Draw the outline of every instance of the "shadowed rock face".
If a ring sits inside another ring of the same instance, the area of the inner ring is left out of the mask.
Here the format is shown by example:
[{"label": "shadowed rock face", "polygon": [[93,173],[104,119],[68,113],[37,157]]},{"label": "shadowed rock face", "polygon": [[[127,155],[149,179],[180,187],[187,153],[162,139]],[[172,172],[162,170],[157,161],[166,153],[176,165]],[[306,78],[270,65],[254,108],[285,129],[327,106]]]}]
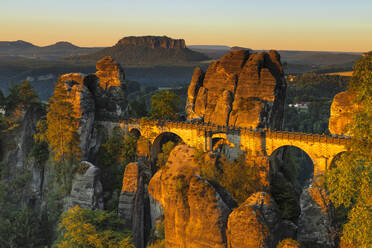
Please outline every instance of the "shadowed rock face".
[{"label": "shadowed rock face", "polygon": [[348,91],[344,91],[335,95],[331,107],[331,115],[329,121],[329,129],[332,134],[343,135],[347,135],[351,134],[346,130],[347,125],[352,122],[353,114],[359,110],[360,106],[354,102],[355,96],[352,92]]},{"label": "shadowed rock face", "polygon": [[211,64],[204,75],[200,68],[196,68],[189,87],[186,111],[189,119],[202,119],[206,122],[222,125],[227,125],[245,127],[263,127],[280,128],[282,120],[286,85],[282,68],[279,54],[275,51],[251,54],[246,50],[237,50],[226,54],[222,59]]},{"label": "shadowed rock face", "polygon": [[118,46],[126,46],[130,45],[139,46],[143,46],[153,48],[178,48],[182,49],[186,48],[185,41],[182,39],[173,39],[166,36],[143,36],[141,37],[126,37],[118,41],[119,42],[115,45]]}]

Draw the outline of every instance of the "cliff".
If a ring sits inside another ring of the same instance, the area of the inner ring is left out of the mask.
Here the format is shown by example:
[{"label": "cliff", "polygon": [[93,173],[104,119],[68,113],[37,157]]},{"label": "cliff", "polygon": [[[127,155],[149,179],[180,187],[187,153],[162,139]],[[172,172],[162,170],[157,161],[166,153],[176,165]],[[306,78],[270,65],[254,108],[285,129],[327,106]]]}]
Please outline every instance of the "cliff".
[{"label": "cliff", "polygon": [[331,134],[342,135],[348,135],[350,134],[347,129],[347,125],[352,122],[353,114],[357,112],[360,106],[354,102],[355,96],[351,91],[348,90],[343,92],[339,93],[334,97],[331,107],[331,112],[329,122],[329,130]]},{"label": "cliff", "polygon": [[128,113],[128,106],[124,70],[110,57],[105,57],[97,62],[97,72],[94,74],[86,75],[78,73],[71,73],[63,75],[60,78],[64,84],[69,93],[70,99],[74,107],[76,114],[79,119],[80,145],[83,155],[82,157],[84,161],[94,157],[93,150],[98,151],[97,138],[99,134],[96,129],[95,121],[114,121],[124,119]]},{"label": "cliff", "polygon": [[202,120],[207,123],[253,128],[266,127],[280,129],[282,121],[286,87],[283,70],[280,60],[280,55],[275,51],[257,53],[251,54],[249,50],[236,50],[227,54],[221,59],[212,63],[205,73],[199,68],[195,69],[188,91],[188,98],[186,108],[187,116],[189,120],[196,119]]},{"label": "cliff", "polygon": [[114,46],[106,48],[92,54],[74,57],[70,60],[79,61],[96,61],[103,57],[110,56],[123,66],[137,66],[160,65],[180,65],[197,62],[209,59],[207,56],[201,53],[193,51],[187,48],[184,39],[174,39],[164,36],[144,36],[136,37],[130,36],[132,37],[125,37],[118,41]]}]

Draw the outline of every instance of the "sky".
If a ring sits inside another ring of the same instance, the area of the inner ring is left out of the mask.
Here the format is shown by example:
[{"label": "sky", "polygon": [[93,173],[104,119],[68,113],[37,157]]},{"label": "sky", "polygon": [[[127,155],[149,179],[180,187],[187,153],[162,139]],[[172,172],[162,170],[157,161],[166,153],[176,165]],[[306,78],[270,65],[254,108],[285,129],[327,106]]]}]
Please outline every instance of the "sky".
[{"label": "sky", "polygon": [[239,46],[255,49],[263,49],[360,52],[372,50],[372,0],[228,0],[98,0],[0,0],[0,41],[24,40],[40,46],[53,44],[58,41],[67,41],[80,46],[112,46],[121,38],[127,36],[156,35],[166,35],[172,38],[184,38],[187,45],[216,45]]}]

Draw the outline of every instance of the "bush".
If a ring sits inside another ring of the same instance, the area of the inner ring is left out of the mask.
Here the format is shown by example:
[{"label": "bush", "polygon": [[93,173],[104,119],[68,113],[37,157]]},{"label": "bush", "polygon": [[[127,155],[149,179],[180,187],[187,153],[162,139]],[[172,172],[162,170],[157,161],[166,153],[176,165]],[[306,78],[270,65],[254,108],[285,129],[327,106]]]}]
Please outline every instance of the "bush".
[{"label": "bush", "polygon": [[213,160],[206,160],[204,155],[196,153],[195,158],[197,160],[202,164],[201,171],[201,176],[209,181],[213,184],[216,183],[225,188],[239,204],[244,202],[251,194],[261,189],[260,181],[260,177],[258,172],[257,167],[254,163],[250,164],[247,163],[244,155],[240,156],[238,159],[231,162],[227,159],[225,155],[221,155],[218,159],[216,165]]},{"label": "bush", "polygon": [[93,210],[83,209],[76,206],[70,209],[63,215],[63,219],[59,225],[59,235],[56,242],[56,247],[60,248],[77,247],[92,248],[97,247],[120,248],[134,248],[131,238],[130,233],[124,229],[125,225],[122,219],[117,218],[116,214],[100,210]]},{"label": "bush", "polygon": [[159,169],[164,167],[168,160],[170,154],[173,149],[176,145],[177,144],[171,141],[169,141],[163,145],[162,148],[162,152],[158,154],[157,166]]}]

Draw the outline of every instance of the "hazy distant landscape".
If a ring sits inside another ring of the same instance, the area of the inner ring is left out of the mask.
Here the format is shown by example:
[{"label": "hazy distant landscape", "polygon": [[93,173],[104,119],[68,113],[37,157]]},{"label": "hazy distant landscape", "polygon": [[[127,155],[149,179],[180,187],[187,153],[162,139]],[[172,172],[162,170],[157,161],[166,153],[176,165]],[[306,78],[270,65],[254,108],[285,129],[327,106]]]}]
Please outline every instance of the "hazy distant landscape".
[{"label": "hazy distant landscape", "polygon": [[[144,86],[180,86],[188,84],[191,78],[194,67],[199,66],[205,69],[213,61],[219,59],[233,48],[227,46],[193,45],[183,49],[168,49],[162,48],[154,49],[138,46],[121,46],[117,44],[108,48],[95,48],[79,47],[67,42],[60,42],[48,46],[40,47],[24,41],[11,42],[3,41],[0,44],[0,89],[6,93],[8,88],[13,84],[19,84],[25,80],[29,81],[38,91],[43,99],[47,99],[51,94],[58,75],[71,72],[94,73],[96,61],[105,56],[111,55],[122,65],[129,80],[138,81]],[[308,72],[327,73],[350,71],[356,59],[360,58],[361,53],[331,52],[301,51],[284,51],[279,51],[283,65],[286,74],[295,74]],[[261,52],[257,50],[251,52]]]}]

